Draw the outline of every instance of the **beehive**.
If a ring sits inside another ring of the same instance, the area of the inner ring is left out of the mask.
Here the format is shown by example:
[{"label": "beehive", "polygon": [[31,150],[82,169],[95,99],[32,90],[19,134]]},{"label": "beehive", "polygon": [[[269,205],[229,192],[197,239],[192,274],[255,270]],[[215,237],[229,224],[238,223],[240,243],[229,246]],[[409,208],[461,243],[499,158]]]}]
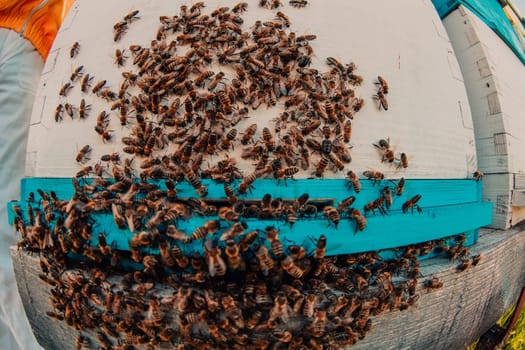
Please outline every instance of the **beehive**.
[{"label": "beehive", "polygon": [[[295,8],[285,4],[279,9],[263,8],[251,3],[243,18],[243,28],[250,28],[252,23],[274,19],[278,10],[285,11],[292,24],[284,30],[301,35],[315,34],[316,38],[310,42],[313,53],[311,67],[323,72],[330,71],[325,58],[332,57],[341,62],[355,62],[363,83],[355,87],[356,97],[365,100],[364,107],[354,115],[352,137],[347,147],[351,148],[352,161],[341,170],[328,169],[320,177],[313,174],[321,157],[312,150],[313,165],[290,178],[276,179],[272,171],[253,182],[253,190],[238,194],[245,200],[261,200],[266,193],[289,202],[307,192],[310,200],[335,206],[343,199],[355,194],[357,209],[376,199],[385,186],[394,188],[402,177],[406,180],[405,192],[388,211],[366,214],[367,224],[363,230],[356,230],[356,222],[345,216],[338,225],[322,214],[298,219],[293,225],[283,219],[268,221],[246,219],[247,227],[263,232],[268,225],[276,226],[284,240],[313,249],[321,233],[328,238],[327,255],[337,255],[390,248],[466,233],[470,245],[477,239],[477,228],[490,223],[491,206],[481,201],[481,182],[471,178],[477,168],[472,123],[460,71],[442,26],[430,2],[417,3],[418,16],[412,16],[400,24],[397,19],[416,12],[412,5],[394,5],[384,1],[368,6],[340,1],[330,5],[310,4],[304,8]],[[118,68],[112,56],[116,48],[127,50],[132,45],[148,46],[158,27],[158,16],[177,13],[170,4],[134,4],[141,12],[118,41],[114,41],[112,26],[130,11],[125,3],[111,3],[96,27],[91,24],[99,11],[94,5],[76,4],[69,15],[52,50],[42,78],[42,84],[33,114],[30,141],[28,148],[27,178],[23,180],[21,198],[38,189],[56,192],[60,198],[71,198],[74,191],[71,180],[83,166],[97,163],[112,169],[112,162],[98,161],[103,155],[117,153],[124,157],[121,137],[128,135],[136,117],[131,114],[127,125],[120,125],[117,114],[113,112],[106,130],[113,136],[105,142],[93,129],[98,112],[109,108],[109,103],[94,94],[81,92],[77,82],[65,97],[58,94],[76,68],[83,65],[83,71],[94,77],[92,85],[105,78],[115,91],[122,78],[120,72],[134,68],[129,57],[124,67]],[[275,119],[286,109],[284,103],[292,96],[284,96],[273,106],[261,105],[237,125],[242,131],[252,123],[258,124],[257,138],[263,126],[269,127],[278,145],[284,142],[286,124],[279,134],[275,130]],[[117,228],[110,213],[98,216],[94,229],[105,234],[113,249],[125,251],[134,232]],[[245,177],[253,170],[252,161],[240,160],[243,146],[239,145],[233,150],[213,152],[205,160],[211,164],[226,157],[235,158],[241,174]],[[398,167],[399,161],[381,162],[381,154],[375,145],[387,139],[398,158],[401,151],[409,155],[409,167]],[[57,105],[68,103],[78,107],[82,98],[92,107],[86,118],[80,120],[77,109],[71,119],[63,112],[63,120],[55,120]],[[374,95],[378,94],[377,76],[385,77],[389,82],[388,109],[380,108]],[[206,199],[224,201],[223,185],[210,180],[202,180],[208,191]],[[345,176],[349,169],[362,176],[362,191],[357,195],[349,188]],[[193,187],[185,180],[176,185],[179,196],[198,197]],[[204,223],[202,217],[176,223],[189,233]],[[92,148],[87,163],[75,162],[78,151],[86,144]],[[364,178],[363,173],[372,169],[385,175],[385,180],[373,181]],[[403,204],[418,194],[422,197],[413,209],[403,210]],[[81,45],[77,56],[70,58],[70,48],[76,41]],[[201,241],[193,243],[189,251],[203,249]],[[316,129],[310,136],[321,141],[324,136]],[[219,3],[207,2],[205,11],[212,11]],[[157,151],[161,156],[173,151],[168,147]],[[215,65],[213,69],[224,69],[230,79],[228,68]],[[232,183],[238,191],[241,178]],[[392,30],[379,30],[380,25]],[[83,184],[83,175],[76,180]],[[142,158],[137,154],[135,164]],[[352,21],[346,20],[351,13]]]},{"label": "beehive", "polygon": [[477,151],[480,169],[486,174],[483,195],[484,199],[494,203],[492,227],[504,229],[511,227],[524,219],[523,182],[523,123],[520,117],[522,110],[521,102],[525,96],[523,82],[523,63],[501,39],[501,38],[467,8],[461,6],[446,16],[443,22],[448,32],[464,76],[475,128]]}]

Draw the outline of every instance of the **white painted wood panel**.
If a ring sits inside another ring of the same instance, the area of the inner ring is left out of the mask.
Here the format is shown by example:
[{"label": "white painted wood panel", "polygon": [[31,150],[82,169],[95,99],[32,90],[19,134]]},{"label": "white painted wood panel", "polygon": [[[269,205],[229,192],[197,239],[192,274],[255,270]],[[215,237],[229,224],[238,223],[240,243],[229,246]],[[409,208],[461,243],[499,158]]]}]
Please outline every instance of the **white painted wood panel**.
[{"label": "white painted wood panel", "polygon": [[[326,57],[332,56],[344,62],[354,61],[358,66],[358,73],[364,77],[364,84],[356,92],[366,100],[366,106],[356,116],[351,144],[353,160],[349,168],[360,172],[370,168],[383,171],[387,177],[426,178],[468,178],[477,167],[470,109],[456,58],[438,15],[429,0],[410,2],[393,2],[389,0],[357,1],[335,0],[330,2],[313,1],[304,9],[292,9],[285,0],[281,9],[292,21],[291,29],[298,34],[317,34],[317,40],[312,43],[315,53],[313,66],[323,71],[329,70],[324,62]],[[93,131],[94,119],[101,110],[109,110],[108,106],[90,94],[83,96],[77,85],[65,99],[58,96],[59,89],[68,79],[73,69],[82,64],[95,81],[107,79],[111,88],[117,91],[121,72],[114,63],[113,56],[116,48],[126,48],[131,44],[148,45],[158,26],[158,16],[177,13],[179,4],[172,1],[121,0],[107,2],[97,1],[76,2],[57,37],[45,68],[33,113],[28,150],[27,176],[46,177],[70,177],[80,169],[74,159],[77,150],[85,144],[93,145],[92,159],[97,159],[100,155],[120,151],[121,147],[117,142],[102,143],[99,136]],[[402,172],[382,164],[372,143],[388,136],[398,152],[405,152],[409,155],[410,167]],[[78,105],[82,96],[92,106],[90,117],[83,122],[66,120],[58,125],[52,117],[57,104],[67,102]],[[115,44],[112,39],[112,25],[133,9],[139,9],[141,18],[133,23],[120,42]],[[391,91],[388,96],[390,108],[387,112],[377,110],[377,101],[371,99],[376,90],[374,83],[378,74],[389,80]],[[276,11],[260,10],[253,0],[244,16],[244,28],[248,28],[258,19],[266,20],[274,17]],[[280,108],[267,110],[262,108],[252,115],[261,123],[278,115]],[[73,61],[69,56],[69,48],[76,40],[82,45],[79,54]],[[234,0],[206,1],[207,8],[236,4]],[[115,131],[115,140],[119,140],[125,131],[115,119],[109,128]],[[343,177],[345,173],[341,172],[330,176]]]},{"label": "white painted wood panel", "polygon": [[484,199],[494,201],[494,221],[492,226],[499,228],[507,228],[524,219],[523,212],[519,207],[525,204],[518,193],[512,191],[514,187],[514,174],[525,173],[525,118],[522,117],[525,98],[525,67],[506,44],[494,32],[469,10],[461,6],[446,17],[443,22],[450,38],[462,70],[472,113],[475,131],[478,160],[480,169],[486,174],[484,186]]}]

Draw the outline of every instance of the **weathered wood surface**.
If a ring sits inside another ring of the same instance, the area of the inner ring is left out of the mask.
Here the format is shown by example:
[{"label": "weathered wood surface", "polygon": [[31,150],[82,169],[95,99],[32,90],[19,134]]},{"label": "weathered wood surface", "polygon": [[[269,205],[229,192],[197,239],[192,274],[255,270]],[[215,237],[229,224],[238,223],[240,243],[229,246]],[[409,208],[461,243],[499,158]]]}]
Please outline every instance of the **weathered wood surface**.
[{"label": "weathered wood surface", "polygon": [[[477,244],[471,248],[472,254],[482,253],[482,259],[479,265],[461,273],[456,273],[456,265],[445,259],[437,258],[427,260],[422,263],[422,276],[419,280],[420,284],[430,276],[436,276],[444,282],[443,288],[430,292],[423,289],[419,290],[420,298],[417,304],[407,310],[384,314],[373,319],[373,328],[365,338],[351,348],[356,349],[462,349],[491,327],[508,307],[516,302],[521,288],[525,283],[525,261],[522,257],[525,249],[525,227],[506,231],[483,230]],[[49,302],[49,287],[37,277],[40,272],[38,256],[31,256],[13,247],[12,253],[18,286],[28,318],[38,340],[45,349],[74,349],[77,331],[47,316],[45,311],[52,311]]]}]

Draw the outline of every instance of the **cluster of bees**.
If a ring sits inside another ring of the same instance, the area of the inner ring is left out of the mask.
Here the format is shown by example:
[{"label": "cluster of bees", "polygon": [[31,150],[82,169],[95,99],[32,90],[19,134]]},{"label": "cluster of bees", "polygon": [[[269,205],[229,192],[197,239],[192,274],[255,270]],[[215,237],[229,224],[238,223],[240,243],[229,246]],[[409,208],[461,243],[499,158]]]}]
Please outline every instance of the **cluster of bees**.
[{"label": "cluster of bees", "polygon": [[[92,108],[86,101],[89,95],[106,102],[110,110],[99,112],[94,129],[104,143],[113,141],[112,116],[116,112],[119,125],[131,133],[121,138],[123,152],[107,153],[92,163],[92,145],[82,146],[74,159],[82,167],[73,178],[74,196],[60,200],[54,191],[38,190],[39,200],[31,193],[27,210],[15,206],[14,228],[21,236],[19,247],[41,254],[42,279],[51,286],[51,316],[79,330],[76,348],[126,349],[177,346],[182,349],[268,349],[335,349],[353,344],[370,330],[372,317],[389,310],[404,310],[418,299],[419,256],[445,251],[452,260],[460,260],[459,271],[479,263],[479,257],[471,258],[460,237],[451,246],[444,239],[406,247],[398,257],[385,262],[376,252],[326,257],[327,238],[321,234],[310,247],[279,239],[279,229],[269,224],[265,230],[251,230],[245,219],[284,220],[292,226],[298,218],[314,217],[322,213],[336,228],[342,217],[355,221],[355,232],[366,229],[368,213],[386,214],[395,195],[403,194],[404,178],[392,189],[386,185],[377,199],[365,205],[362,211],[353,207],[354,195],[332,205],[310,199],[306,193],[294,199],[272,198],[270,192],[259,200],[244,200],[259,178],[272,178],[283,182],[301,172],[320,178],[329,170],[342,173],[350,162],[352,122],[365,103],[354,91],[363,81],[354,62],[345,64],[332,57],[326,58],[327,73],[311,68],[314,34],[297,35],[289,30],[290,20],[281,10],[281,1],[259,1],[259,7],[275,11],[275,19],[256,22],[249,31],[243,30],[242,14],[249,6],[242,1],[232,8],[220,7],[206,14],[204,2],[182,7],[176,16],[160,16],[160,25],[149,47],[138,45],[115,49],[115,65],[122,70],[132,62],[133,69],[123,71],[118,91],[113,91],[106,79],[97,81],[79,65],[59,92],[60,99],[67,99],[69,91],[79,84],[83,97],[78,108],[66,102],[57,105],[54,118],[57,123],[64,122],[64,112],[71,118],[88,119]],[[117,249],[104,232],[95,232],[97,215],[110,212],[117,228],[131,231],[128,250]],[[388,139],[374,144],[381,153],[381,160],[406,168],[409,160],[404,153],[396,158]],[[113,25],[113,41],[118,44],[134,21],[141,19],[136,9]],[[268,125],[249,122],[250,115],[259,108],[284,107]],[[378,75],[377,108],[387,111],[388,82]],[[224,198],[210,200],[204,179],[224,183]],[[189,233],[179,228],[177,223],[195,216],[209,218]],[[177,182],[189,182],[197,196],[182,198],[177,194]],[[357,173],[347,171],[348,189],[358,194],[362,188]],[[421,210],[419,193],[402,204],[403,212]],[[362,176],[380,185],[385,175],[369,169]],[[443,285],[437,278],[424,281],[423,288],[432,289]],[[248,170],[229,154],[236,149],[244,163],[253,162]],[[198,242],[205,253],[189,252],[184,246]],[[74,42],[69,55],[74,61],[82,46]],[[302,8],[308,1],[291,1],[290,6]]]},{"label": "cluster of bees", "polygon": [[[351,161],[350,142],[353,116],[363,107],[364,100],[356,96],[355,89],[364,79],[356,73],[355,63],[344,64],[330,56],[326,61],[331,70],[324,73],[310,67],[313,53],[310,42],[317,38],[312,34],[299,36],[289,31],[290,19],[279,10],[273,20],[256,22],[250,32],[242,30],[243,18],[239,15],[248,8],[246,3],[240,3],[231,10],[226,7],[216,9],[210,15],[201,13],[202,2],[189,7],[182,6],[179,16],[160,16],[161,24],[149,48],[134,44],[129,47],[130,57],[125,56],[125,50],[116,49],[115,64],[120,67],[131,57],[136,71],[124,71],[118,92],[111,91],[106,80],[100,80],[91,88],[92,76],[84,72],[83,65],[77,68],[71,78],[59,91],[64,98],[80,77],[81,92],[91,93],[107,101],[111,110],[117,112],[120,126],[130,128],[131,134],[122,138],[122,152],[144,160],[138,165],[141,179],[158,178],[185,179],[200,187],[199,179],[208,177],[222,182],[242,181],[238,193],[245,193],[257,178],[272,177],[280,180],[290,178],[301,171],[322,178],[328,169],[340,173]],[[235,167],[223,168],[215,156],[233,151],[241,146],[240,158],[255,161],[253,170],[236,171]],[[272,108],[279,103],[285,110],[260,129],[257,123],[248,123],[249,114],[261,107]],[[94,129],[105,143],[113,140],[113,131],[110,127],[111,112],[100,111]],[[82,99],[81,106],[77,108],[67,103],[58,105],[55,112],[55,121],[63,121],[64,109],[73,119],[76,108],[81,118],[86,118],[91,107]],[[83,167],[82,175],[110,175],[122,155],[113,154],[111,167],[105,162]],[[138,18],[138,11],[133,11],[114,25],[114,32],[120,34],[114,38],[118,42],[130,24]],[[83,165],[91,147],[86,145],[77,157]],[[71,48],[71,56],[75,57],[80,48],[77,42]],[[200,188],[201,197],[207,194],[205,188]],[[170,147],[174,152],[165,152]]]},{"label": "cluster of bees", "polygon": [[[419,257],[431,254],[446,254],[451,261],[459,261],[458,272],[480,262],[480,256],[469,257],[469,249],[463,246],[465,239],[463,235],[397,248],[395,258],[383,259],[377,252],[332,256],[326,256],[327,239],[323,234],[313,241],[313,247],[283,243],[276,228],[269,225],[262,234],[257,231],[235,233],[224,231],[219,239],[211,238],[206,232],[181,239],[173,225],[168,224],[164,233],[143,231],[130,242],[131,251],[119,251],[107,242],[103,233],[91,233],[94,218],[89,211],[81,213],[78,219],[61,219],[71,201],[57,201],[53,193],[39,190],[40,204],[33,197],[28,200],[35,205],[27,215],[15,207],[15,225],[23,238],[18,246],[40,254],[41,280],[49,285],[51,310],[46,312],[49,317],[64,322],[78,331],[76,345],[77,349],[94,349],[97,344],[104,349],[130,349],[174,347],[182,349],[337,349],[352,345],[367,334],[372,326],[372,318],[388,311],[405,310],[418,300],[420,291],[441,288],[443,283],[437,278],[428,279],[418,286],[420,271]],[[170,237],[181,245],[183,240],[203,240],[204,253],[184,253],[177,244],[170,244]],[[92,246],[95,234],[97,244]]]}]

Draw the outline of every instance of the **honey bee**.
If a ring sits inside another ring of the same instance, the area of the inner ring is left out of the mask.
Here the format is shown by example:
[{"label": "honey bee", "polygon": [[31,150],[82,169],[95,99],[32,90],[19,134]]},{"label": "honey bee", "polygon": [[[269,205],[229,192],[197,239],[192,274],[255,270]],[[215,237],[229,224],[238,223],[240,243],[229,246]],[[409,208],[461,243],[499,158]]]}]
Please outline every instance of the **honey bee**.
[{"label": "honey bee", "polygon": [[[189,258],[185,255],[183,254],[181,250],[177,245],[173,245],[172,247],[171,254],[179,268],[183,269],[187,268],[190,263]],[[184,298],[179,302],[183,303]]]},{"label": "honey bee", "polygon": [[334,166],[335,170],[339,171],[343,171],[345,166],[343,162],[336,154],[332,153],[331,153],[327,155],[329,156],[328,157]]},{"label": "honey bee", "polygon": [[161,240],[159,243],[159,247],[160,259],[163,266],[168,268],[172,268],[176,263],[174,259],[171,254],[170,245],[170,243],[166,240]]},{"label": "honey bee", "polygon": [[233,142],[235,139],[237,135],[237,129],[233,128],[227,132],[225,136],[221,139],[220,148],[224,150],[229,150],[229,148],[233,148]]},{"label": "honey bee", "polygon": [[340,215],[336,208],[328,205],[323,208],[323,213],[329,221],[329,222],[333,223],[336,229],[340,220]]},{"label": "honey bee", "polygon": [[413,213],[414,208],[417,208],[418,212],[420,212],[421,214],[422,210],[421,207],[417,204],[421,198],[421,194],[417,194],[411,198],[404,203],[403,203],[402,207],[403,213],[405,213],[410,209],[411,209]]},{"label": "honey bee", "polygon": [[105,111],[101,111],[97,117],[96,127],[97,126],[101,128],[104,128],[108,126],[109,120],[108,121],[109,114]]},{"label": "honey bee", "polygon": [[124,217],[122,213],[122,207],[117,205],[114,203],[112,203],[111,207],[114,220],[116,225],[121,229],[125,229],[126,227],[126,222]]},{"label": "honey bee", "polygon": [[390,187],[386,186],[385,186],[382,191],[382,194],[385,201],[385,205],[387,209],[390,209],[391,206],[393,201],[392,191],[391,191]]},{"label": "honey bee", "polygon": [[121,163],[120,162],[120,157],[119,153],[115,153],[106,154],[101,156],[101,160],[107,162],[111,162],[117,164]]},{"label": "honey bee", "polygon": [[423,282],[423,286],[427,289],[435,289],[440,288],[443,286],[443,282],[438,279],[437,277],[433,277],[432,279],[428,279]]},{"label": "honey bee", "polygon": [[244,194],[249,191],[251,192],[252,187],[253,189],[253,184],[257,178],[257,174],[256,173],[252,173],[242,178],[242,180],[238,187],[238,190],[239,194]]},{"label": "honey bee", "polygon": [[224,191],[229,203],[232,204],[236,203],[238,200],[237,196],[235,194],[233,189],[229,184],[225,182],[224,185]]},{"label": "honey bee", "polygon": [[102,98],[109,102],[114,101],[117,99],[117,94],[109,89],[108,88],[104,88],[106,89],[101,90],[97,95]]},{"label": "honey bee", "polygon": [[268,151],[272,152],[275,148],[275,142],[270,130],[266,127],[264,127],[262,131],[262,138],[265,145]]},{"label": "honey bee", "polygon": [[281,20],[286,27],[289,27],[291,23],[291,22],[288,16],[287,16],[283,13],[280,11],[279,10],[276,14],[277,19]]},{"label": "honey bee", "polygon": [[204,85],[205,80],[209,79],[210,78],[215,74],[213,71],[209,70],[204,70],[206,71],[202,71],[195,79],[194,82],[195,86],[199,87],[203,87]]},{"label": "honey bee", "polygon": [[267,248],[263,245],[256,245],[258,246],[254,247],[256,257],[257,257],[261,271],[265,277],[269,275],[269,271],[273,269],[275,265],[275,262],[271,257],[269,253]]},{"label": "honey bee", "polygon": [[75,176],[78,178],[84,177],[89,175],[93,170],[93,167],[91,166],[85,166],[87,167],[83,167],[81,170],[77,172]]},{"label": "honey bee", "polygon": [[58,104],[55,110],[54,116],[55,122],[59,122],[63,120],[62,113],[64,109],[64,106],[62,104]]},{"label": "honey bee", "polygon": [[365,216],[369,211],[371,211],[375,214],[375,210],[378,209],[381,215],[385,215],[387,211],[383,208],[384,202],[385,200],[383,196],[380,197],[367,203],[364,207],[364,212]]},{"label": "honey bee", "polygon": [[285,103],[285,108],[287,109],[291,107],[297,106],[304,102],[307,97],[307,95],[305,94],[296,94],[292,96],[287,96]]},{"label": "honey bee", "polygon": [[199,11],[203,8],[205,7],[205,3],[201,1],[202,2],[197,2],[190,7],[190,13],[198,12]]},{"label": "honey bee", "polygon": [[350,196],[346,198],[341,200],[338,205],[337,210],[340,213],[344,213],[348,211],[350,207],[354,202],[356,198],[355,196]]},{"label": "honey bee", "polygon": [[357,112],[361,110],[365,103],[364,99],[360,98],[355,98],[353,103],[352,106],[352,110],[355,112]]},{"label": "honey bee", "polygon": [[241,142],[244,146],[245,145],[252,142],[253,141],[253,137],[257,130],[257,124],[254,123],[247,127],[243,133],[241,138]]},{"label": "honey bee", "polygon": [[383,179],[384,179],[384,174],[378,171],[374,170],[367,170],[363,172],[363,175],[374,182],[375,183],[373,184],[378,183]]},{"label": "honey bee", "polygon": [[203,239],[206,235],[215,233],[220,227],[220,222],[217,220],[207,220],[203,226],[201,226],[197,227],[192,234],[191,238],[195,240]]},{"label": "honey bee", "polygon": [[111,133],[112,130],[108,130],[107,127],[105,127],[95,126],[94,128],[97,133],[101,136],[103,142],[111,140],[113,136]]},{"label": "honey bee", "polygon": [[114,42],[118,42],[121,38],[124,33],[126,33],[126,26],[120,26],[115,29],[114,32],[113,38]]},{"label": "honey bee", "polygon": [[314,259],[319,260],[325,259],[324,258],[326,253],[326,249],[327,239],[325,235],[321,235],[318,240],[314,252]]},{"label": "honey bee", "polygon": [[226,241],[225,254],[227,258],[228,269],[229,268],[233,270],[245,270],[244,261],[240,254],[240,249],[239,245],[233,240],[231,239]]},{"label": "honey bee", "polygon": [[115,55],[115,64],[119,67],[123,66],[126,58],[124,54],[125,50],[117,49],[116,48]]},{"label": "honey bee", "polygon": [[301,147],[300,152],[300,158],[301,168],[304,170],[308,170],[310,166],[310,151],[305,147]]},{"label": "honey bee", "polygon": [[460,260],[460,262],[457,266],[456,268],[458,272],[464,271],[472,267],[473,263],[472,259],[462,259],[464,260]]},{"label": "honey bee", "polygon": [[212,155],[216,153],[216,149],[218,142],[218,137],[217,133],[213,132],[210,132],[208,136],[206,151],[207,154]]},{"label": "honey bee", "polygon": [[383,162],[387,162],[391,163],[395,160],[394,150],[390,148],[390,143],[388,137],[387,140],[381,139],[377,144],[373,144],[374,146],[380,150],[382,154],[382,158],[381,161]]},{"label": "honey bee", "polygon": [[395,191],[397,196],[401,196],[403,194],[405,183],[405,179],[402,177],[398,182],[396,186],[396,187]]},{"label": "honey bee", "polygon": [[476,170],[473,174],[473,178],[477,181],[481,180],[484,174],[479,170]]},{"label": "honey bee", "polygon": [[294,166],[283,168],[282,167],[275,170],[274,172],[274,176],[279,182],[281,179],[292,178],[294,177],[292,176],[296,174],[299,172],[299,168]]},{"label": "honey bee", "polygon": [[87,105],[84,98],[82,98],[80,104],[78,111],[79,113],[79,118],[81,119],[85,119],[87,116],[87,114],[91,108],[91,105]]},{"label": "honey bee", "polygon": [[344,124],[343,127],[343,138],[344,142],[348,143],[350,141],[352,133],[352,124],[351,120],[347,119]]},{"label": "honey bee", "polygon": [[472,264],[473,266],[477,266],[481,260],[481,254],[476,255],[472,256]]},{"label": "honey bee", "polygon": [[82,334],[80,332],[75,341],[75,347],[77,350],[81,350],[83,348],[89,349],[92,345],[90,339],[86,336],[85,336]]},{"label": "honey bee", "polygon": [[304,316],[308,318],[312,318],[314,314],[316,302],[317,302],[317,298],[316,294],[312,293],[309,294],[305,297],[303,306],[302,311],[303,316]]},{"label": "honey bee", "polygon": [[99,249],[102,254],[102,255],[106,256],[111,255],[112,251],[111,247],[107,244],[106,238],[104,234],[100,233],[98,236],[98,239]]},{"label": "honey bee", "polygon": [[240,239],[239,244],[242,253],[248,250],[252,243],[256,242],[255,241],[258,237],[258,232],[257,230],[253,230],[247,233]]},{"label": "honey bee", "polygon": [[[166,235],[177,241],[181,242],[186,244],[191,242],[192,238],[192,237],[186,234],[185,232],[178,229],[173,225],[168,225],[166,232]],[[199,230],[199,232],[195,234],[203,237],[207,234],[208,230],[205,228],[206,229]],[[204,234],[204,236],[201,235]]]},{"label": "honey bee", "polygon": [[318,309],[314,311],[314,317],[310,325],[309,324],[310,334],[315,338],[320,338],[325,334],[327,323],[327,319],[326,310],[320,310]]},{"label": "honey bee", "polygon": [[276,9],[282,6],[283,6],[280,0],[271,0],[270,9]]},{"label": "honey bee", "polygon": [[[224,77],[225,75],[225,73],[221,71],[214,75],[212,79],[209,81],[207,89],[210,91],[214,90]],[[224,92],[224,91],[221,90],[224,95],[226,95]]]},{"label": "honey bee", "polygon": [[94,94],[98,94],[101,89],[105,86],[106,82],[106,80],[101,80],[93,87],[92,91]]},{"label": "honey bee", "polygon": [[221,304],[228,318],[234,321],[235,327],[239,328],[241,329],[245,327],[245,323],[243,318],[242,311],[236,304],[234,298],[230,295],[221,297]]},{"label": "honey bee", "polygon": [[279,239],[279,233],[275,228],[274,226],[267,226],[265,230],[267,239],[270,243],[271,248],[273,253],[277,258],[281,258],[283,255],[283,247],[282,243]]},{"label": "honey bee", "polygon": [[246,2],[239,2],[232,8],[232,12],[241,14],[246,11],[248,7],[248,3]]},{"label": "honey bee", "polygon": [[68,93],[73,87],[74,86],[70,83],[72,82],[68,82],[64,84],[60,90],[59,93],[60,96],[66,97]]},{"label": "honey bee", "polygon": [[382,90],[378,90],[376,95],[373,95],[373,98],[378,100],[378,109],[380,110],[382,109],[386,111],[388,110],[388,102],[385,95]]},{"label": "honey bee", "polygon": [[64,104],[64,109],[69,116],[70,116],[72,120],[74,116],[74,108],[71,104],[67,103]]},{"label": "honey bee", "polygon": [[407,168],[408,166],[408,155],[407,157],[406,153],[401,153],[400,156],[400,161],[398,167],[401,168]]},{"label": "honey bee", "polygon": [[383,77],[379,76],[377,77],[378,81],[378,82],[374,83],[380,85],[379,89],[384,95],[388,94],[389,90],[389,86],[387,82]]},{"label": "honey bee", "polygon": [[238,236],[241,235],[248,226],[243,222],[238,222],[234,224],[230,227],[230,228],[223,232],[219,238],[220,241],[226,241],[230,239],[233,239]]},{"label": "honey bee", "polygon": [[80,44],[78,42],[74,42],[70,49],[70,58],[74,58],[78,53],[80,49]]},{"label": "honey bee", "polygon": [[189,182],[199,195],[199,196],[203,197],[207,195],[208,191],[206,187],[202,184],[200,179],[199,178],[191,168],[187,168],[184,172],[184,178]]},{"label": "honey bee", "polygon": [[77,67],[73,72],[70,77],[70,81],[73,82],[83,75],[83,73],[82,71],[84,67],[82,64],[81,66]]},{"label": "honey bee", "polygon": [[329,163],[329,159],[323,156],[319,161],[316,167],[316,169],[314,173],[316,177],[322,177]]},{"label": "honey bee", "polygon": [[91,151],[92,149],[90,145],[85,145],[79,150],[76,156],[75,160],[80,163],[84,163],[86,161],[90,159],[91,158],[87,158],[87,156]]},{"label": "honey bee", "polygon": [[209,271],[210,276],[213,277],[218,276],[222,276],[226,274],[227,268],[226,264],[222,258],[220,249],[217,246],[216,242],[210,239],[207,239],[204,245],[205,255]]},{"label": "honey bee", "polygon": [[347,182],[346,186],[349,188],[351,187],[357,193],[359,193],[361,190],[361,184],[358,175],[354,172],[350,170],[350,171],[347,172],[347,178],[346,176]]},{"label": "honey bee", "polygon": [[141,18],[139,16],[138,18],[139,10],[134,10],[124,16],[124,21],[130,23],[134,20]]},{"label": "honey bee", "polygon": [[90,86],[90,83],[93,78],[89,74],[85,74],[82,79],[81,82],[81,90],[84,94],[85,93],[89,90]]},{"label": "honey bee", "polygon": [[362,214],[359,209],[351,209],[350,214],[351,219],[352,219],[356,221],[356,225],[355,232],[353,233],[357,233],[357,231],[363,231],[365,228],[367,224],[366,218]]},{"label": "honey bee", "polygon": [[228,207],[221,207],[219,210],[218,215],[220,219],[228,221],[238,221],[239,219],[239,215],[232,209]]}]

